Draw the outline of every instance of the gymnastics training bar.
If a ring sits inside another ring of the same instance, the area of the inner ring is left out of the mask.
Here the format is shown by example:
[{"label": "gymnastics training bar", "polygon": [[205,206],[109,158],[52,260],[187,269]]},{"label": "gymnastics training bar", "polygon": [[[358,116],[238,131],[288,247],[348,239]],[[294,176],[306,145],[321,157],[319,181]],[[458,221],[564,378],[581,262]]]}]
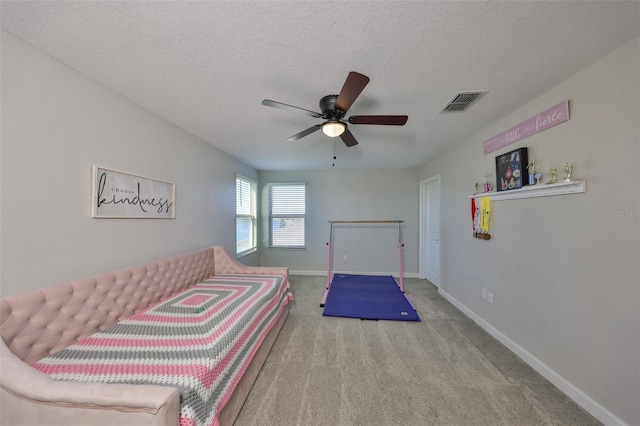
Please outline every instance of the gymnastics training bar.
[{"label": "gymnastics training bar", "polygon": [[404,292],[403,279],[403,256],[402,251],[404,245],[401,240],[401,224],[405,221],[401,220],[330,220],[330,236],[328,244],[327,242],[329,254],[327,280],[326,288],[324,292],[320,307],[324,307],[330,289],[332,278],[332,260],[333,256],[332,249],[333,245],[332,241],[333,231],[333,224],[373,224],[396,223],[398,226],[398,242],[397,246],[398,250],[399,268],[399,286],[403,294]]}]

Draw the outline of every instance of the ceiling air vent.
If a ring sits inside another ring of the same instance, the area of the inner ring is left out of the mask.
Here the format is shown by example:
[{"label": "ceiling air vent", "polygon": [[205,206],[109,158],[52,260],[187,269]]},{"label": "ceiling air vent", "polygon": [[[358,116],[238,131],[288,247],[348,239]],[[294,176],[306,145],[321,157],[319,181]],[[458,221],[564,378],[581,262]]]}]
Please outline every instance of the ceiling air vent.
[{"label": "ceiling air vent", "polygon": [[488,90],[478,90],[474,91],[465,91],[456,93],[453,97],[442,110],[440,113],[448,113],[461,112],[465,111],[487,93],[488,93]]}]

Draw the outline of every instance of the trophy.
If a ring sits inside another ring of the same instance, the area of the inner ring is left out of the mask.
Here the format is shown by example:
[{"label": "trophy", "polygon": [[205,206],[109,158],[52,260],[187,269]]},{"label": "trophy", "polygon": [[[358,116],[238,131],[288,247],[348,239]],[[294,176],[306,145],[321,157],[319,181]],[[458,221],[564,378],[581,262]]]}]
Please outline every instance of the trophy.
[{"label": "trophy", "polygon": [[558,182],[557,177],[557,170],[555,166],[551,166],[549,170],[549,175],[550,173],[551,179],[546,183],[549,184],[553,184]]},{"label": "trophy", "polygon": [[565,161],[563,168],[564,174],[565,172],[565,178],[564,176],[563,182],[571,182],[572,166],[570,163],[566,162]]},{"label": "trophy", "polygon": [[486,173],[485,175],[486,181],[484,185],[484,192],[489,192],[493,190],[493,184],[489,182],[489,178],[491,175],[490,173]]},{"label": "trophy", "polygon": [[529,185],[535,185],[536,183],[534,180],[536,173],[536,171],[535,158],[534,158],[528,162],[527,168],[529,175]]}]

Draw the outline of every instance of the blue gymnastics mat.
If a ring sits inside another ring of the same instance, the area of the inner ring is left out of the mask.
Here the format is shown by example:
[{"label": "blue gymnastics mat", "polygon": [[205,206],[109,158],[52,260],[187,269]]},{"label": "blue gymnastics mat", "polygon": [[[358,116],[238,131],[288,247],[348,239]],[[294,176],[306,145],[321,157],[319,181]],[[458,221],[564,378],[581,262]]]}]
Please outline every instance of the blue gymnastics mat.
[{"label": "blue gymnastics mat", "polygon": [[341,274],[334,274],[325,303],[323,316],[332,316],[376,320],[421,321],[413,306],[400,289],[393,276],[376,276]]}]

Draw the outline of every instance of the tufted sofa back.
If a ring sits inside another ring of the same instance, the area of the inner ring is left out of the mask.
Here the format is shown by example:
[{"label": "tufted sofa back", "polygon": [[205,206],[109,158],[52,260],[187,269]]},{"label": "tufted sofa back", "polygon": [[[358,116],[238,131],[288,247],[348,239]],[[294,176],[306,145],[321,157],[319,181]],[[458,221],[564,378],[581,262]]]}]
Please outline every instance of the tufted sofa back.
[{"label": "tufted sofa back", "polygon": [[28,364],[59,351],[85,337],[107,328],[114,324],[215,274],[214,248],[207,248],[153,262],[68,283],[0,300],[0,335],[11,352]]}]

